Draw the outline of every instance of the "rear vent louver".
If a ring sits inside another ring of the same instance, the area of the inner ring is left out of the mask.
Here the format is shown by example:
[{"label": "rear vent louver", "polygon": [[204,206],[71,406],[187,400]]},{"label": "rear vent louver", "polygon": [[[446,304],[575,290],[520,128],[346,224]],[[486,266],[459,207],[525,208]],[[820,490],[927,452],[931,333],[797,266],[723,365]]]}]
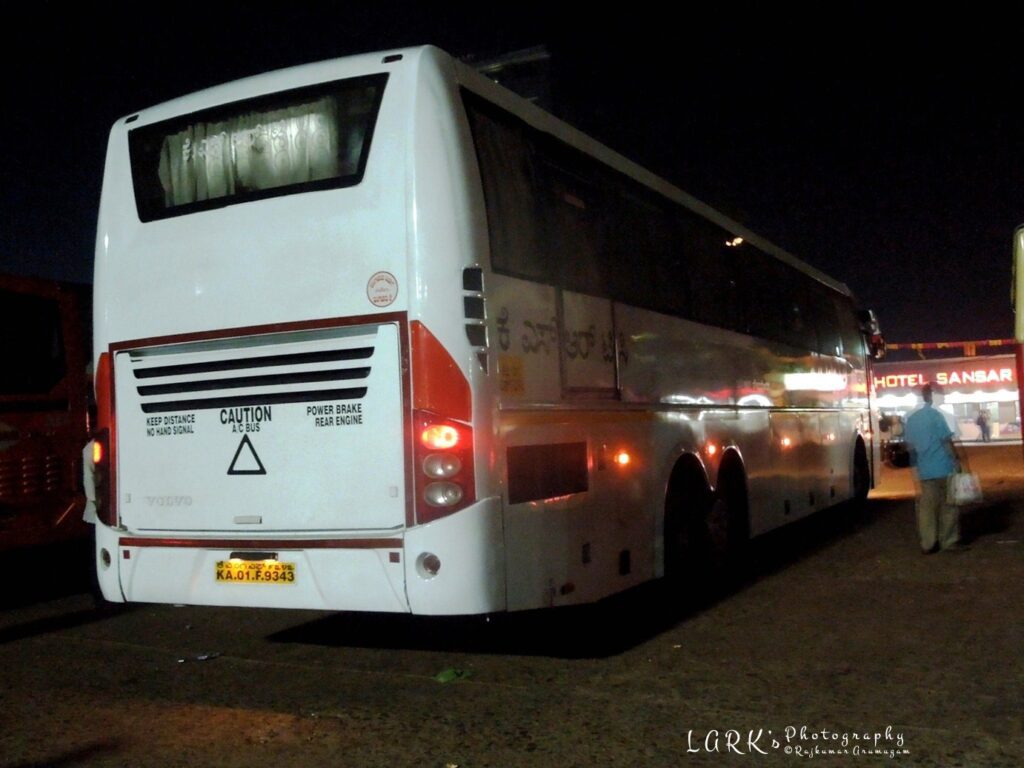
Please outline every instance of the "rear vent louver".
[{"label": "rear vent louver", "polygon": [[486,301],[483,293],[484,289],[482,268],[477,267],[471,267],[463,270],[463,287],[464,295],[463,302],[467,337],[471,345],[476,348],[478,361],[484,373],[488,372],[486,315]]},{"label": "rear vent louver", "polygon": [[215,357],[203,349],[198,360],[169,364],[168,357],[133,357],[132,364],[141,410],[147,414],[340,400],[359,400],[367,395],[366,381],[371,371],[370,361],[375,347],[364,343],[341,348],[291,352],[283,354],[258,354],[264,350],[237,349]]}]

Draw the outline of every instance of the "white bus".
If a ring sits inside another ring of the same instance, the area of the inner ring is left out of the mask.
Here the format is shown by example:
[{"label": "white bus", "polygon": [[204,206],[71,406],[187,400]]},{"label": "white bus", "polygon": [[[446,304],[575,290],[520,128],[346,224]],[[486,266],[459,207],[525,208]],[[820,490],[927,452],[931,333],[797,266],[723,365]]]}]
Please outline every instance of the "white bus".
[{"label": "white bus", "polygon": [[593,601],[666,574],[686,578],[692,564],[718,564],[754,536],[840,502],[865,498],[871,480],[866,340],[849,290],[433,47],[339,59],[261,75],[190,95],[118,120],[110,136],[99,217],[95,280],[95,348],[99,421],[87,479],[100,585],[107,600],[439,614],[482,614]]}]

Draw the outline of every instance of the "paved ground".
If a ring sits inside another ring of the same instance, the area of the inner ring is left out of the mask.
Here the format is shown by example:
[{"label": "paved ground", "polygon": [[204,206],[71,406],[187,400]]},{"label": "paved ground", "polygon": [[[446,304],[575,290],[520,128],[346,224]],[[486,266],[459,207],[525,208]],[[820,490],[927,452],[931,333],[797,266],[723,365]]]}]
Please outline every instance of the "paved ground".
[{"label": "paved ground", "polygon": [[[1012,766],[1024,765],[1024,664],[1021,653],[1024,582],[1024,467],[1019,446],[972,449],[972,464],[983,477],[988,504],[964,518],[970,551],[924,557],[916,552],[908,470],[887,471],[866,516],[823,516],[774,535],[755,550],[755,577],[737,592],[701,610],[666,612],[656,590],[642,590],[594,609],[471,621],[291,612],[140,606],[119,615],[97,617],[87,596],[46,577],[73,567],[73,552],[53,552],[10,559],[0,629],[0,766],[462,766],[612,766],[795,765],[808,758],[825,765]],[[11,585],[36,582],[29,597],[13,597]]]}]

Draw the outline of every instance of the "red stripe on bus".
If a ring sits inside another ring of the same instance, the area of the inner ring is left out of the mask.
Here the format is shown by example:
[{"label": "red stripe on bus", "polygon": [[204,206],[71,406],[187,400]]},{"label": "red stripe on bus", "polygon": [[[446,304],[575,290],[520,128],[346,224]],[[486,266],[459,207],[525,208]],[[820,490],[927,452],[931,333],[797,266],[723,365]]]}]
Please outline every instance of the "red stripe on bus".
[{"label": "red stripe on bus", "polygon": [[110,352],[116,352],[128,349],[169,344],[233,338],[244,336],[343,327],[375,323],[380,324],[397,322],[404,331],[408,315],[404,312],[395,312],[313,320],[240,327],[199,332],[193,332],[121,341],[110,344]]},{"label": "red stripe on bus", "polygon": [[156,538],[122,537],[118,544],[123,547],[146,547],[253,550],[357,549],[400,549],[404,546],[401,538],[386,539],[332,539],[298,540],[201,539]]}]

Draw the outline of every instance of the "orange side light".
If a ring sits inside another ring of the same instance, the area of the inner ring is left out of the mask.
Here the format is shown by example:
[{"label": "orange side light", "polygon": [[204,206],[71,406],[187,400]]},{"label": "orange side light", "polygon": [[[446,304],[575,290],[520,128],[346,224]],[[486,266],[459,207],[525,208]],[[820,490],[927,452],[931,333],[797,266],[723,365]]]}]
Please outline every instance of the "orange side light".
[{"label": "orange side light", "polygon": [[626,450],[619,450],[614,454],[613,459],[615,464],[621,467],[627,466],[631,463],[632,459],[631,455]]},{"label": "orange side light", "polygon": [[92,457],[93,463],[96,465],[100,464],[103,460],[103,444],[97,440],[93,440]]}]

